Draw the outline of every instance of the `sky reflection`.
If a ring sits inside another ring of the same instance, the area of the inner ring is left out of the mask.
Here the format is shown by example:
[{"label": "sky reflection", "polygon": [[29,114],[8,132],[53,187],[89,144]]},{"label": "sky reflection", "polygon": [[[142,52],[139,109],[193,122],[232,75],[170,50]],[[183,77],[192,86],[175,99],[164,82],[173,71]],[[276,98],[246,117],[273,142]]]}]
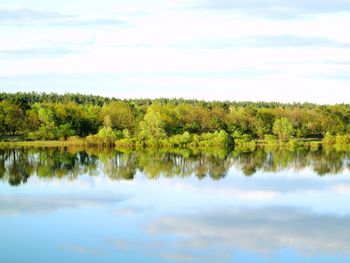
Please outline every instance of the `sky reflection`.
[{"label": "sky reflection", "polygon": [[[54,153],[49,152],[49,158],[44,158],[47,153],[35,151],[25,155],[20,152],[14,152],[21,162],[28,164],[27,171],[32,170],[25,182],[15,187],[9,182],[10,174],[8,168],[14,166],[10,158],[3,163],[5,170],[0,187],[0,228],[1,232],[0,247],[1,260],[8,262],[21,262],[31,260],[38,262],[191,262],[348,262],[350,258],[350,209],[348,205],[350,198],[350,182],[348,169],[344,168],[338,173],[320,177],[314,170],[311,161],[302,169],[295,170],[290,164],[285,168],[270,172],[259,169],[253,176],[246,176],[240,168],[241,162],[231,155],[225,157],[195,156],[190,157],[157,155],[157,162],[153,166],[170,169],[159,176],[150,176],[147,169],[142,169],[142,162],[153,159],[149,156],[132,156],[135,172],[131,178],[120,176],[121,169],[124,176],[130,157],[119,153],[101,156],[87,154],[82,161],[83,151],[78,154],[59,151],[54,156],[62,164],[51,173],[41,174],[41,170],[49,171]],[[225,164],[227,168],[225,176],[218,179],[207,175],[199,179],[192,168],[201,160],[206,160],[207,171],[210,171],[211,162]],[[169,166],[169,160],[181,161],[192,174],[172,176],[171,171],[176,171],[176,166]],[[67,165],[63,170],[62,160],[73,159],[76,165]],[[85,160],[93,159],[93,166]],[[38,162],[44,162],[42,169]],[[18,247],[23,252],[17,253]],[[347,162],[346,156],[343,163]]]}]

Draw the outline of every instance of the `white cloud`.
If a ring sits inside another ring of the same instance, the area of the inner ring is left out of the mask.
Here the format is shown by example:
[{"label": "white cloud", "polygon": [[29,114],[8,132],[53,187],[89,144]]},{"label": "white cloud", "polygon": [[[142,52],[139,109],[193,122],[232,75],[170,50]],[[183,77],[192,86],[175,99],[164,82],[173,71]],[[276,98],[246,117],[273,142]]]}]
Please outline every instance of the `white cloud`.
[{"label": "white cloud", "polygon": [[[173,96],[178,97],[199,97],[207,99],[226,99],[228,93],[230,99],[247,100],[265,100],[329,102],[344,102],[345,97],[334,92],[334,96],[329,96],[329,91],[344,92],[350,82],[345,77],[350,71],[348,61],[350,61],[350,35],[343,31],[350,22],[347,3],[338,0],[331,8],[332,12],[325,12],[329,3],[324,2],[307,4],[289,1],[264,1],[248,8],[247,4],[239,1],[235,3],[220,1],[214,5],[222,7],[228,5],[233,8],[225,9],[189,7],[187,1],[166,2],[155,0],[146,4],[137,0],[131,3],[107,1],[104,7],[92,3],[83,4],[80,12],[76,1],[71,7],[65,2],[59,7],[53,4],[54,11],[37,11],[41,10],[53,10],[48,6],[33,0],[25,3],[29,8],[17,7],[13,8],[3,7],[0,11],[0,19],[7,22],[0,27],[0,73],[2,77],[29,76],[38,77],[50,74],[69,75],[73,82],[76,74],[75,85],[77,91],[84,92],[86,89],[80,79],[81,75],[100,74],[118,74],[118,89],[110,91],[110,84],[98,83],[90,83],[101,95],[110,94],[131,97],[135,95],[134,88],[148,90],[138,94],[143,97]],[[296,19],[271,19],[265,16],[256,16],[247,11],[253,9],[268,9],[276,4],[304,11],[309,14]],[[18,79],[18,83],[12,86],[12,91],[20,91],[28,88]],[[0,80],[0,85],[9,89],[4,80]],[[231,77],[219,77],[224,73],[231,73]],[[60,87],[53,91],[61,92],[66,87]],[[132,11],[132,3],[137,7],[136,11]],[[199,5],[208,5],[203,1],[199,1]],[[146,78],[144,74],[154,74]],[[110,81],[115,81],[115,77],[111,77]]]},{"label": "white cloud", "polygon": [[193,0],[186,4],[193,7],[212,9],[236,9],[240,10],[249,11],[256,14],[280,18],[283,17],[292,17],[312,13],[329,13],[343,11],[350,11],[350,3],[346,0],[335,0],[331,1],[325,0],[311,0],[307,1],[299,0],[252,0],[248,1],[240,0],[237,1],[223,0],[212,1],[208,0]]}]

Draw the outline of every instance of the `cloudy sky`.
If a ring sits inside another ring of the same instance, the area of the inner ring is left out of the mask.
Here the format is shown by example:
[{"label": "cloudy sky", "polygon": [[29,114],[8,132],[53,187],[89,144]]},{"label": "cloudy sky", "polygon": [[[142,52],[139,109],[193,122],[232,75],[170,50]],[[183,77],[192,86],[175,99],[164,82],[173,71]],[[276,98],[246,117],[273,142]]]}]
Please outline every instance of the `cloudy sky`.
[{"label": "cloudy sky", "polygon": [[350,0],[167,0],[128,0],[73,0],[50,1],[38,0],[0,0],[0,91],[11,92],[22,91],[75,92],[127,98],[142,97],[179,97],[215,100],[289,101],[306,101],[324,103],[350,102],[350,35],[347,30],[350,25]]}]

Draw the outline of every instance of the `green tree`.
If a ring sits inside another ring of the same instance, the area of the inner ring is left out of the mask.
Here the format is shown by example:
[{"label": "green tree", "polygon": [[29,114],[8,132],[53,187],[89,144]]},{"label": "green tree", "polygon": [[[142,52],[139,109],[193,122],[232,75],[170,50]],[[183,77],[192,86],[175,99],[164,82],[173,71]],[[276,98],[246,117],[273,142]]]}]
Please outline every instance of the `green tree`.
[{"label": "green tree", "polygon": [[279,140],[283,141],[287,140],[294,134],[294,130],[293,125],[287,118],[283,117],[283,118],[278,119],[274,122],[273,127],[273,133],[278,136]]},{"label": "green tree", "polygon": [[255,120],[254,127],[254,131],[256,135],[260,138],[265,138],[263,137],[267,134],[271,134],[272,129],[274,121],[275,116],[272,110],[271,109],[261,108],[263,109],[258,109]]},{"label": "green tree", "polygon": [[41,124],[38,133],[38,137],[44,139],[56,139],[57,137],[58,129],[57,131],[57,126],[54,119],[54,114],[49,104],[44,105],[38,104],[34,106],[37,110],[39,119]]},{"label": "green tree", "polygon": [[165,123],[162,119],[161,113],[157,111],[152,107],[149,107],[143,121],[140,122],[140,134],[141,138],[154,138],[158,139],[165,138],[167,134],[166,133],[164,129],[165,125]]},{"label": "green tree", "polygon": [[13,135],[23,133],[25,124],[24,119],[25,121],[25,114],[21,108],[17,105],[12,103],[9,101],[4,101],[3,103],[2,101],[0,106],[1,110],[0,112],[2,116],[0,118],[0,122],[2,122],[3,128],[2,127],[3,133],[9,134]]},{"label": "green tree", "polygon": [[116,101],[114,101],[102,108],[101,115],[102,119],[106,118],[104,117],[108,115],[109,115],[111,121],[111,125],[112,129],[120,130],[127,129],[130,131],[134,131],[135,125],[135,116],[132,108],[131,105],[124,102]]}]

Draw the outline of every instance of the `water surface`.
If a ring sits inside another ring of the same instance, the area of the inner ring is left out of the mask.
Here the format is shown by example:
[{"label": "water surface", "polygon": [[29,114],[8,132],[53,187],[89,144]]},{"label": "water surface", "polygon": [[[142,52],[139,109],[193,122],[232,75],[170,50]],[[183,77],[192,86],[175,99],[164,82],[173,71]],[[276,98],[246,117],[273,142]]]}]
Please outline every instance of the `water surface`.
[{"label": "water surface", "polygon": [[0,262],[207,262],[350,262],[350,154],[341,152],[262,150],[251,153],[217,151],[202,153],[189,151],[124,153],[113,151],[90,149],[53,148],[49,149],[0,149]]}]

